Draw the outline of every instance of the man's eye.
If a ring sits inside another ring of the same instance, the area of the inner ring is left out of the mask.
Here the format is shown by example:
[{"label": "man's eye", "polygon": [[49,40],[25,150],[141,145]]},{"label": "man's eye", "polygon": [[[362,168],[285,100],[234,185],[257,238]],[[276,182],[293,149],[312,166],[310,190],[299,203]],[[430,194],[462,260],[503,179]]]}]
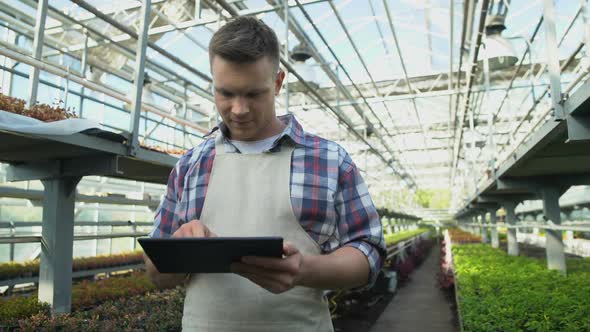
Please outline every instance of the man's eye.
[{"label": "man's eye", "polygon": [[249,93],[245,96],[247,96],[247,98],[255,98],[260,94],[258,93]]},{"label": "man's eye", "polygon": [[233,97],[233,93],[225,91],[222,91],[220,92],[223,97],[229,98]]}]

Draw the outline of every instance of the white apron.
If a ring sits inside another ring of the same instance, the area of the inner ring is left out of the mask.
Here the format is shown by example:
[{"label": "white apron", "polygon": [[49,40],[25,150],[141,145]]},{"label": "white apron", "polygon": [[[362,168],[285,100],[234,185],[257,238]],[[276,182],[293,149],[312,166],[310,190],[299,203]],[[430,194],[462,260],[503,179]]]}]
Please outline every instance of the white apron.
[{"label": "white apron", "polygon": [[[283,143],[280,152],[256,154],[225,153],[219,136],[216,142],[216,153],[200,220],[213,232],[219,236],[280,236],[293,243],[305,255],[316,255],[321,253],[319,246],[300,225],[293,212],[290,193],[291,156],[294,148]],[[313,331],[333,331],[328,305],[322,290],[303,287],[296,287],[287,292],[277,295],[266,290],[239,275],[229,274],[194,274],[187,286],[182,324],[184,331],[286,331],[300,332]]]}]

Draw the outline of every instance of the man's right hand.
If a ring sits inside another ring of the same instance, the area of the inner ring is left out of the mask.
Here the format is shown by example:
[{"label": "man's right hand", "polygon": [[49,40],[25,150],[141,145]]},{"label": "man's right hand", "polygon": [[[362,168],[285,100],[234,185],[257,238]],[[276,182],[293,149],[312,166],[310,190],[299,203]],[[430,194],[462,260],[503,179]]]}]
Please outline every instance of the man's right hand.
[{"label": "man's right hand", "polygon": [[195,219],[191,221],[180,226],[172,235],[173,238],[199,237],[216,237],[216,235],[210,231],[208,227],[203,224],[200,220]]},{"label": "man's right hand", "polygon": [[[148,275],[154,284],[161,288],[171,288],[183,283],[188,279],[188,275],[186,274],[160,273],[148,257],[144,253],[144,259]],[[206,237],[216,237],[216,235],[209,230],[200,220],[195,219],[180,226],[172,235],[173,238]]]}]

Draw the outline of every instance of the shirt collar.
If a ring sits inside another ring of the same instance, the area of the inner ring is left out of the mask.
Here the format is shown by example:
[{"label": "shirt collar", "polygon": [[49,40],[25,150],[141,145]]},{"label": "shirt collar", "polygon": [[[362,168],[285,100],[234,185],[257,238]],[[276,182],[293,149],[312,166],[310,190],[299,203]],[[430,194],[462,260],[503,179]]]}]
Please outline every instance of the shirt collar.
[{"label": "shirt collar", "polygon": [[[306,138],[306,134],[302,127],[293,114],[287,114],[278,117],[286,126],[273,145],[273,149],[280,142],[282,141],[284,137],[288,137],[294,144],[309,147],[309,143]],[[229,133],[227,126],[222,122],[221,122],[211,130],[205,137],[212,135],[218,129],[224,141],[228,142],[227,138]]]}]

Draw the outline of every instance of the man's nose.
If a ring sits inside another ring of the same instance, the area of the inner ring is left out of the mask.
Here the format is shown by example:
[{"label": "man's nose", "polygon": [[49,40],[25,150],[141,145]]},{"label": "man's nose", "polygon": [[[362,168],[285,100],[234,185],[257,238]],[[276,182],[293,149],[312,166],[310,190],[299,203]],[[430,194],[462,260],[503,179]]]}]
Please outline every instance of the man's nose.
[{"label": "man's nose", "polygon": [[244,98],[240,97],[236,97],[233,102],[232,107],[232,113],[236,115],[244,115],[248,113],[249,111],[249,107],[247,102]]}]

